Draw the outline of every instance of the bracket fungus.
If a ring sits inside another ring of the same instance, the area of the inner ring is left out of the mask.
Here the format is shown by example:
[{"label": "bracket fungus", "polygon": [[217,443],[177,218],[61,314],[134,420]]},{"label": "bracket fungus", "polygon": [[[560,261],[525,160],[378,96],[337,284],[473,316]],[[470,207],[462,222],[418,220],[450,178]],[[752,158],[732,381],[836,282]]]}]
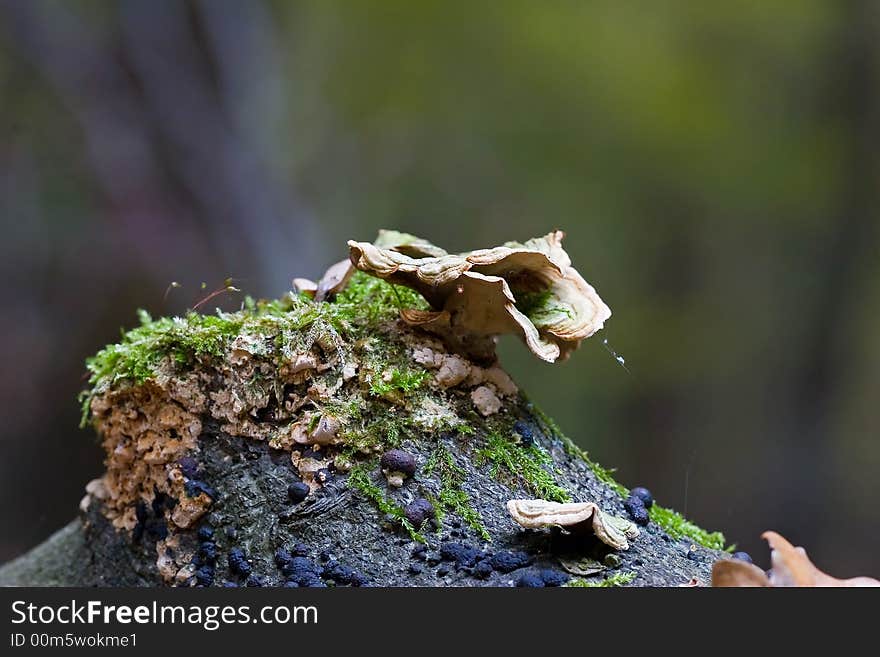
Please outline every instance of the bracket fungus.
[{"label": "bracket fungus", "polygon": [[382,230],[376,243],[349,241],[350,259],[354,268],[392,283],[407,286],[419,292],[431,306],[431,310],[401,309],[401,318],[408,323],[439,334],[472,351],[480,346],[474,338],[484,337],[490,340],[500,334],[511,333],[520,336],[534,355],[548,362],[564,359],[584,340],[602,328],[612,313],[590,284],[572,267],[570,258],[562,247],[563,232],[558,230],[522,243],[510,242],[502,246],[454,255],[412,235]]},{"label": "bracket fungus", "polygon": [[714,563],[712,571],[712,587],[880,587],[880,581],[867,577],[857,577],[843,580],[835,578],[818,569],[810,560],[803,547],[796,547],[776,532],[768,531],[761,535],[768,543],[771,549],[771,560],[772,568],[768,575],[760,568],[751,563],[736,559],[725,559]]},{"label": "bracket fungus", "polygon": [[603,512],[596,504],[591,502],[563,503],[537,499],[527,500],[520,499],[507,501],[507,509],[512,518],[522,527],[533,529],[555,526],[574,533],[592,531],[600,540],[614,549],[625,550],[629,548],[629,540],[635,539],[640,533],[635,524],[627,520]]}]

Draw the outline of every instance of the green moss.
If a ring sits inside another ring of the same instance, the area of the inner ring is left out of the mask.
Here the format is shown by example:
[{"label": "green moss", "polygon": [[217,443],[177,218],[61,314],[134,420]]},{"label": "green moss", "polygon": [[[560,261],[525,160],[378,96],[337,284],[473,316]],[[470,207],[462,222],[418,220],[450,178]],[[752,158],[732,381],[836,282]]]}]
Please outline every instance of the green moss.
[{"label": "green moss", "polygon": [[574,588],[611,588],[624,586],[630,582],[636,577],[636,573],[632,572],[626,573],[616,573],[604,579],[589,579],[577,578],[568,582],[563,586]]},{"label": "green moss", "polygon": [[655,504],[649,511],[650,519],[665,530],[668,535],[674,539],[687,538],[693,542],[710,549],[723,550],[725,546],[725,536],[720,532],[708,532],[686,519],[678,512]]},{"label": "green moss", "polygon": [[342,315],[352,320],[365,320],[370,324],[396,319],[401,308],[428,309],[428,304],[420,294],[409,288],[392,285],[362,272],[355,272],[345,289],[337,295],[334,305],[340,309]]},{"label": "green moss", "polygon": [[478,512],[473,508],[469,496],[462,488],[465,472],[461,467],[457,465],[452,454],[445,447],[439,446],[431,455],[422,470],[423,476],[429,476],[436,471],[440,479],[440,491],[438,497],[431,496],[430,500],[434,506],[438,522],[442,523],[444,511],[455,513],[485,540],[490,541],[491,537],[484,525]]},{"label": "green moss", "polygon": [[411,414],[405,407],[386,403],[382,400],[363,396],[358,391],[348,397],[327,402],[323,406],[326,412],[341,420],[343,427],[340,433],[347,457],[354,458],[357,453],[378,453],[397,446],[406,438],[414,438]]},{"label": "green moss", "polygon": [[[290,295],[275,301],[256,301],[247,298],[242,311],[231,313],[217,312],[214,316],[191,312],[182,317],[153,319],[144,311],[139,311],[140,326],[123,334],[121,341],[108,346],[87,362],[91,386],[103,381],[129,380],[134,383],[142,383],[154,375],[159,362],[168,355],[179,362],[188,364],[197,358],[221,356],[232,340],[241,333],[273,337],[276,349],[283,350],[285,338],[295,334],[300,337],[303,330],[316,324],[354,339],[359,337],[360,330],[381,320],[396,318],[400,307],[427,308],[421,296],[411,290],[394,286],[358,272],[334,303],[317,303],[303,296]],[[415,385],[416,380],[404,374],[397,384],[404,387]]]},{"label": "green moss", "polygon": [[[725,536],[720,532],[710,532],[685,519],[681,514],[673,510],[659,506],[655,504],[649,512],[651,519],[675,540],[686,537],[695,543],[711,549],[721,550],[725,548]],[[571,439],[564,435],[554,421],[532,403],[532,412],[545,428],[561,440],[566,451],[572,458],[579,458],[586,462],[597,479],[611,488],[623,498],[629,496],[629,490],[612,477],[613,470],[605,468],[592,460],[587,453],[575,444]]]},{"label": "green moss", "polygon": [[551,472],[554,466],[552,458],[549,454],[537,445],[525,447],[504,436],[499,432],[493,432],[487,436],[485,445],[476,452],[477,463],[491,462],[491,475],[496,478],[505,478],[521,482],[529,492],[542,499],[564,502],[572,500],[570,493],[557,484]]},{"label": "green moss", "polygon": [[343,438],[346,445],[354,452],[379,452],[398,446],[407,432],[407,423],[405,417],[401,417],[400,413],[404,411],[395,407],[371,415],[369,420],[343,432]]},{"label": "green moss", "polygon": [[87,367],[91,374],[90,383],[94,384],[103,379],[127,379],[135,383],[142,383],[153,375],[158,364],[165,356],[172,356],[176,362],[187,363],[198,357],[220,355],[226,341],[240,332],[243,323],[241,319],[228,315],[209,316],[191,313],[184,318],[163,318],[153,321],[144,311],[140,311],[141,325],[125,334],[120,342],[109,346],[87,361]]},{"label": "green moss", "polygon": [[392,516],[404,527],[414,541],[426,543],[424,536],[417,531],[405,516],[403,508],[387,496],[371,476],[369,472],[377,470],[378,463],[373,463],[368,466],[364,464],[357,465],[349,472],[348,485],[359,492],[376,505],[381,513]]},{"label": "green moss", "polygon": [[590,468],[597,480],[603,483],[615,491],[620,497],[624,498],[629,495],[629,490],[613,478],[614,469],[605,468],[593,460],[586,451],[582,449],[563,433],[556,423],[532,402],[528,401],[532,412],[536,418],[543,426],[544,432],[554,436],[560,440],[566,452],[570,457],[579,459],[585,462]]},{"label": "green moss", "polygon": [[426,371],[409,368],[403,369],[393,368],[387,381],[383,378],[372,382],[370,388],[370,392],[377,396],[384,396],[396,392],[406,396],[422,388],[429,379],[431,375]]},{"label": "green moss", "polygon": [[[144,311],[139,311],[140,326],[124,333],[118,343],[109,345],[87,361],[89,388],[80,397],[84,420],[88,419],[90,399],[95,388],[126,381],[138,386],[156,375],[160,364],[168,358],[181,366],[223,357],[232,340],[240,334],[267,338],[266,355],[282,361],[309,348],[317,341],[322,344],[333,343],[344,356],[349,345],[363,338],[376,338],[378,322],[397,318],[400,307],[427,308],[426,302],[415,292],[406,288],[397,288],[385,282],[358,272],[352,278],[347,288],[332,302],[316,302],[302,295],[289,294],[278,300],[259,302],[247,297],[240,312],[207,314],[191,312],[182,317],[153,319]],[[376,356],[392,375],[391,381],[375,384],[376,393],[381,395],[384,390],[409,393],[421,387],[427,378],[427,373],[407,368],[402,353],[391,354],[391,347],[385,343]]]}]

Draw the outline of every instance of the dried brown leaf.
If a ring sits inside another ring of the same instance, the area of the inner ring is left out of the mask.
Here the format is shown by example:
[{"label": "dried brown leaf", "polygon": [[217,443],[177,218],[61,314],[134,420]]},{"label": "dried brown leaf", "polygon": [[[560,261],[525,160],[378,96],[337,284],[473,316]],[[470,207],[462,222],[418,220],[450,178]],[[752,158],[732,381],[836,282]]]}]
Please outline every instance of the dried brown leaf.
[{"label": "dried brown leaf", "polygon": [[843,580],[835,578],[821,571],[811,562],[803,548],[794,546],[777,532],[768,531],[761,535],[768,543],[771,549],[771,560],[772,568],[769,575],[755,565],[738,560],[728,559],[716,562],[713,566],[712,575],[712,587],[720,587],[880,587],[880,581],[867,577],[859,577]]}]

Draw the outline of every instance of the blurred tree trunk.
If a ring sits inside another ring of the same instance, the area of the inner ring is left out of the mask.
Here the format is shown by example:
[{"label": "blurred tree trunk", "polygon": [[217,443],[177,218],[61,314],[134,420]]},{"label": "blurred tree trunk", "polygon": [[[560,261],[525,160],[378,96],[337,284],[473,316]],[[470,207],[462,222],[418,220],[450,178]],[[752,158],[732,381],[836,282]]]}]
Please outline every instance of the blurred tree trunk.
[{"label": "blurred tree trunk", "polygon": [[843,386],[853,365],[846,345],[853,336],[853,319],[859,316],[857,305],[863,293],[859,286],[870,263],[880,221],[877,211],[880,201],[880,86],[878,67],[880,60],[880,11],[877,4],[868,0],[851,0],[846,4],[848,18],[842,26],[843,34],[834,42],[839,44],[828,92],[834,122],[845,130],[838,215],[815,257],[815,283],[805,301],[809,303],[811,319],[806,322],[805,359],[791,373],[791,379],[786,386],[789,431],[784,435],[790,446],[784,451],[792,458],[786,465],[794,475],[790,486],[777,490],[772,500],[782,532],[808,526],[814,517],[830,517],[836,501],[821,473],[831,476],[828,465],[834,461],[834,446],[828,440],[834,433],[832,424],[836,405],[840,404]]}]

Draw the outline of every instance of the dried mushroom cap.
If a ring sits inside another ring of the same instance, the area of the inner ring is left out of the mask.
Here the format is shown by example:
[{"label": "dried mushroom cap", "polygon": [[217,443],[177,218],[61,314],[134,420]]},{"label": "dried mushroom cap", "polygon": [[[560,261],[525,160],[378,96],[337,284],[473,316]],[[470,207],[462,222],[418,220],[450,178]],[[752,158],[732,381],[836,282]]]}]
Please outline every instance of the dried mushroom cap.
[{"label": "dried mushroom cap", "polygon": [[378,247],[391,249],[415,258],[424,257],[436,257],[443,256],[448,254],[445,250],[432,244],[426,240],[410,234],[392,230],[380,229],[377,240],[373,243]]},{"label": "dried mushroom cap", "polygon": [[317,290],[317,284],[309,279],[303,278],[294,278],[292,282],[293,288],[295,292],[309,296],[313,298]]},{"label": "dried mushroom cap", "polygon": [[555,526],[574,532],[579,531],[591,531],[603,542],[615,549],[627,550],[629,546],[628,539],[635,539],[640,533],[635,524],[627,520],[604,512],[593,502],[563,503],[537,499],[532,500],[511,500],[507,502],[507,509],[512,518],[523,527],[533,529]]},{"label": "dried mushroom cap", "polygon": [[712,570],[712,587],[880,587],[880,581],[867,577],[858,577],[842,580],[833,577],[821,571],[811,562],[803,548],[794,546],[778,533],[772,531],[768,531],[761,535],[768,542],[771,549],[771,560],[772,568],[769,576],[760,569],[752,564],[736,560],[722,560],[715,563]]},{"label": "dried mushroom cap", "polygon": [[347,259],[336,263],[330,266],[316,286],[314,297],[317,301],[321,301],[335,294],[344,289],[354,272],[351,262]]},{"label": "dried mushroom cap", "polygon": [[446,331],[453,334],[493,335],[511,333],[519,335],[539,358],[551,362],[566,358],[582,341],[603,327],[612,312],[595,291],[571,265],[570,259],[562,247],[563,231],[555,231],[522,244],[512,243],[503,246],[460,254],[452,254],[412,235],[383,231],[376,243],[348,241],[351,262],[357,269],[395,284],[405,285],[421,293],[434,311],[403,310],[402,318],[409,323]]}]

